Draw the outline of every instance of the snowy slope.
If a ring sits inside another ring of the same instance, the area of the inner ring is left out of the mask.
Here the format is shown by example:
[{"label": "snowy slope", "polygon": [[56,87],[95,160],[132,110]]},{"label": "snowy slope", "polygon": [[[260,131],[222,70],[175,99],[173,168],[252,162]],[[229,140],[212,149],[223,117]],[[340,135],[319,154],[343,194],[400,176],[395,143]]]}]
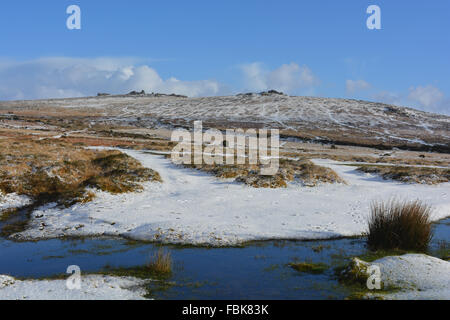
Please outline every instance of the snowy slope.
[{"label": "snowy slope", "polygon": [[[31,101],[0,102],[0,110],[15,110],[28,109],[45,110],[45,108],[61,108],[75,110],[90,110],[88,114],[95,114],[101,117],[101,121],[130,121],[136,125],[145,126],[152,126],[163,123],[186,125],[195,120],[202,120],[210,125],[230,127],[241,126],[263,126],[285,130],[292,133],[301,131],[304,137],[315,139],[333,139],[333,134],[337,132],[342,138],[366,139],[371,138],[380,143],[388,143],[426,145],[437,144],[450,146],[450,117],[389,105],[356,100],[304,97],[294,97],[279,95],[262,96],[254,94],[248,95],[221,97],[190,98],[139,96],[117,96]],[[136,121],[139,116],[140,122]]]}]

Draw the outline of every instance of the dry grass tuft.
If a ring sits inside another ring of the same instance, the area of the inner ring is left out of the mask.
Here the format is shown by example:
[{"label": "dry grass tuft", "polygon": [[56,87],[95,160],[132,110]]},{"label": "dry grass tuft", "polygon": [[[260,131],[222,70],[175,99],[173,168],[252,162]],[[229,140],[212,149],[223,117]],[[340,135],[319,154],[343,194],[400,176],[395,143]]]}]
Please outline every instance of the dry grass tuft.
[{"label": "dry grass tuft", "polygon": [[171,273],[172,271],[172,258],[170,252],[166,252],[163,248],[160,248],[153,256],[151,260],[147,265],[149,270],[153,273],[161,275],[167,275]]},{"label": "dry grass tuft", "polygon": [[408,202],[402,201],[392,200],[388,202],[374,202],[371,207],[371,213],[368,224],[368,230],[367,241],[368,245],[371,250],[401,250],[425,252],[432,238],[432,225],[430,219],[431,207],[417,200]]}]

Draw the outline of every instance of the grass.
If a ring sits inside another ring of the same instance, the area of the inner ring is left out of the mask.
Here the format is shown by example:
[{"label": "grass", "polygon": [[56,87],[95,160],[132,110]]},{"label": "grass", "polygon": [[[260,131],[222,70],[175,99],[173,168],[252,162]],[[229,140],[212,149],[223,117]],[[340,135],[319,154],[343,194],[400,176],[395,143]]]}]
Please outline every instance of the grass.
[{"label": "grass", "polygon": [[388,202],[374,202],[371,207],[371,214],[369,218],[368,225],[367,243],[369,248],[374,251],[379,250],[398,250],[426,252],[433,235],[432,226],[430,219],[431,207],[419,201],[402,201],[392,200]]},{"label": "grass", "polygon": [[[235,179],[236,182],[242,183],[255,188],[286,188],[288,182],[296,181],[300,182],[303,186],[313,187],[321,183],[345,183],[345,181],[336,174],[332,169],[316,165],[312,162],[306,159],[298,160],[280,159],[278,173],[272,176],[267,176],[260,174],[261,164],[235,164],[231,165],[227,164],[214,164],[210,165],[206,164],[181,164],[185,167],[196,169],[223,179]],[[172,155],[166,155],[168,159]]]},{"label": "grass", "polygon": [[443,260],[450,261],[450,245],[448,242],[444,241],[440,241],[438,244],[438,249],[433,252],[435,256]]},{"label": "grass", "polygon": [[322,263],[302,262],[294,262],[289,264],[289,267],[301,273],[317,274],[321,274],[328,270],[328,266]]},{"label": "grass", "polygon": [[384,179],[389,180],[387,179],[394,180],[409,183],[430,184],[428,185],[443,183],[450,181],[450,169],[438,168],[421,167],[401,166],[387,166],[367,165],[363,165],[356,170],[366,173],[371,173],[379,175]]},{"label": "grass", "polygon": [[[59,141],[16,137],[0,140],[0,148],[2,148],[2,154],[0,158],[0,193],[15,193],[30,197],[33,202],[30,208],[50,202],[55,202],[60,205],[69,207],[77,203],[86,203],[92,201],[95,197],[95,193],[88,188],[96,189],[116,194],[137,191],[142,189],[141,182],[150,181],[162,181],[160,175],[151,169],[143,167],[139,161],[119,151],[89,150],[77,145]],[[0,232],[3,237],[25,230],[29,215],[24,215],[22,219],[11,220],[18,210],[8,210],[0,216],[0,222],[5,222]]]},{"label": "grass", "polygon": [[166,252],[163,248],[160,248],[153,256],[150,261],[147,265],[147,267],[151,273],[162,275],[170,275],[172,272],[172,259],[171,254],[170,252]]},{"label": "grass", "polygon": [[152,170],[144,167],[136,160],[118,151],[106,151],[88,150],[79,146],[57,141],[24,139],[17,138],[15,139],[0,140],[0,146],[2,150],[2,156],[0,160],[0,192],[6,193],[16,193],[20,195],[26,195],[38,201],[56,201],[67,206],[77,202],[90,202],[94,197],[93,193],[86,191],[87,186],[112,193],[121,193],[135,191],[141,189],[140,182],[149,181],[161,181],[159,174]]}]

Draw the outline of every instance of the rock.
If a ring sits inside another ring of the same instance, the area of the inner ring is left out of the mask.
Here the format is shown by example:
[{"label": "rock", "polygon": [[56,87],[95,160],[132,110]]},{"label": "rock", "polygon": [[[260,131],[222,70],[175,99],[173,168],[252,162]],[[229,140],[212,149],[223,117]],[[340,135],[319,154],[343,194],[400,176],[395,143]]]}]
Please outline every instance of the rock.
[{"label": "rock", "polygon": [[380,271],[380,282],[382,291],[374,290],[366,290],[362,292],[360,298],[404,299],[450,299],[450,262],[422,254],[408,254],[401,256],[388,256],[377,260],[371,263],[365,262],[357,258],[353,258],[348,267],[341,272],[340,276],[340,280],[351,283],[360,283],[364,288],[367,282],[369,276],[368,271],[370,266],[377,266]]},{"label": "rock", "polygon": [[136,96],[139,95],[146,95],[146,93],[143,89],[141,92],[133,91],[132,90],[129,94],[128,92],[128,95]]},{"label": "rock", "polygon": [[346,282],[353,283],[357,283],[364,284],[366,283],[369,276],[368,272],[368,268],[370,264],[364,261],[357,258],[353,258],[347,268],[346,268],[342,271],[340,275],[340,279]]},{"label": "rock", "polygon": [[261,92],[260,95],[265,96],[276,95],[280,95],[284,96],[285,94],[282,92],[281,92],[274,90],[268,90],[270,91]]}]

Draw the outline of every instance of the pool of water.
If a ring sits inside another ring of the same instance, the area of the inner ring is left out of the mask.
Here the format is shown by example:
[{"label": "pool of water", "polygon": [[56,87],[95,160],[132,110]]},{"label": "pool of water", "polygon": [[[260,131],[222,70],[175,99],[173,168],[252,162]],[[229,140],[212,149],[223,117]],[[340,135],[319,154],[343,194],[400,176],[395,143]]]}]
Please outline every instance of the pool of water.
[{"label": "pool of water", "polygon": [[[164,246],[172,255],[175,271],[162,290],[159,285],[151,284],[152,294],[156,299],[343,299],[352,293],[349,288],[343,286],[335,279],[333,268],[348,262],[349,257],[361,255],[366,252],[364,239],[341,239],[324,241],[269,241],[252,243],[242,248],[216,248],[212,249],[170,246]],[[69,265],[78,265],[84,273],[103,271],[109,268],[140,266],[146,264],[154,252],[159,249],[161,245],[131,242],[121,239],[100,239],[50,240],[35,242],[13,242],[0,238],[0,274],[7,274],[17,277],[36,278],[50,276],[64,273]],[[436,252],[445,244],[450,244],[450,219],[446,219],[435,225],[435,235],[431,247],[431,252]],[[316,275],[301,274],[290,268],[287,264],[296,260],[325,264],[330,267],[325,273]]]}]

